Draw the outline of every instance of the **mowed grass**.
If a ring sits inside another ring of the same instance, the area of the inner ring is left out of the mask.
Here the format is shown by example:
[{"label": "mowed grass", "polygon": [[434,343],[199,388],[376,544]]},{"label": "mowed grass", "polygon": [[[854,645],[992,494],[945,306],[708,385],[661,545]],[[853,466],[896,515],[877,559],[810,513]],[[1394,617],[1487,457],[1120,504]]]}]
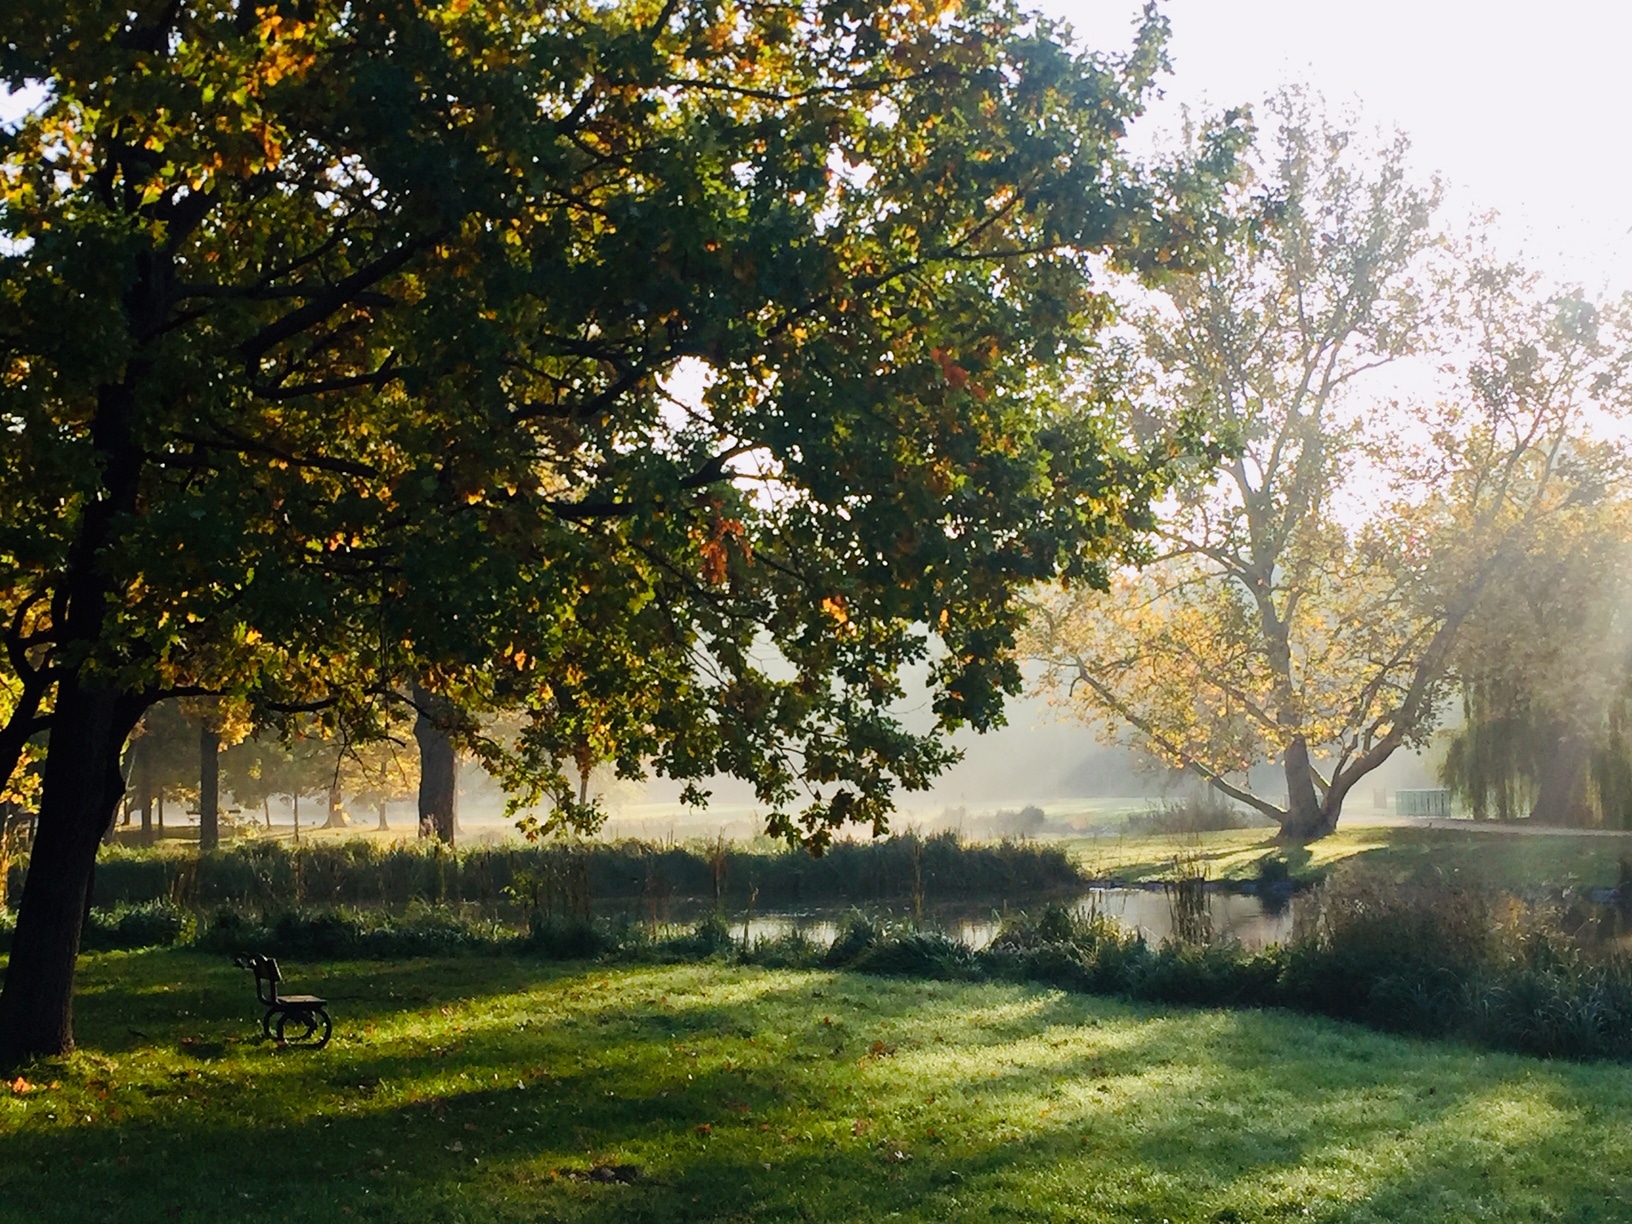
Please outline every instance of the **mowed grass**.
[{"label": "mowed grass", "polygon": [[1469,823],[1466,828],[1354,825],[1305,846],[1278,846],[1272,829],[1258,828],[1190,834],[1135,834],[1073,839],[1064,844],[1092,877],[1129,883],[1146,882],[1171,876],[1176,855],[1205,865],[1210,879],[1251,879],[1267,854],[1285,858],[1295,878],[1316,879],[1344,861],[1363,863],[1367,869],[1401,881],[1431,875],[1521,890],[1545,886],[1616,884],[1622,857],[1632,858],[1632,834],[1585,836],[1562,832],[1538,832]]},{"label": "mowed grass", "polygon": [[0,1101],[0,1221],[223,1221],[978,1220],[1175,1221],[1627,1220],[1632,1214],[1632,1070],[1485,1055],[1282,1014],[1153,1010],[1037,989],[699,965],[656,967],[550,967],[502,958],[285,967],[297,988],[313,987],[335,1000],[336,1038],[326,1051],[279,1050],[255,1040],[248,977],[213,956],[156,952],[87,957],[79,1005],[80,1053],[27,1072],[33,1088]]}]

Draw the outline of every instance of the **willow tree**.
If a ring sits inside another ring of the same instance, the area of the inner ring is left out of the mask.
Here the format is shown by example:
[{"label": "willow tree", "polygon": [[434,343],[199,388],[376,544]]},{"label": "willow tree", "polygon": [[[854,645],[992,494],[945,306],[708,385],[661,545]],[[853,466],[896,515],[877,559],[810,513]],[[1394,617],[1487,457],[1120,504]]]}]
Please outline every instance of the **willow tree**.
[{"label": "willow tree", "polygon": [[[1610,479],[1598,495],[1583,497],[1559,516],[1524,554],[1495,576],[1458,642],[1452,669],[1461,694],[1462,721],[1445,735],[1440,777],[1480,818],[1521,819],[1560,825],[1632,826],[1632,737],[1628,733],[1632,703],[1632,627],[1626,604],[1632,589],[1632,505],[1621,480]],[[1571,463],[1603,462],[1588,449],[1568,457]]]},{"label": "willow tree", "polygon": [[[142,711],[166,695],[226,695],[267,721],[303,711],[355,741],[382,730],[391,705],[418,691],[468,710],[524,695],[539,721],[517,778],[546,788],[561,780],[559,748],[595,732],[625,768],[752,777],[779,832],[819,845],[844,821],[884,823],[895,788],[924,786],[950,758],[939,732],[993,723],[1019,678],[1012,651],[1022,585],[1114,555],[1158,485],[1151,460],[1094,411],[1051,420],[1049,389],[1110,313],[1093,280],[1097,257],[1154,268],[1189,258],[1207,227],[1201,204],[1238,138],[1227,126],[1193,163],[1145,177],[1124,163],[1118,144],[1161,65],[1162,22],[1148,13],[1125,56],[1073,51],[1045,21],[988,4],[410,3],[406,0],[17,0],[0,10],[0,80],[42,100],[0,144],[0,573],[10,672],[0,774],[13,772],[30,738],[48,735],[37,836],[0,1003],[0,1061],[70,1047],[72,975],[97,839],[120,792],[119,750]],[[891,716],[902,666],[925,656],[935,637],[934,732],[911,734]],[[702,396],[669,395],[685,361],[708,375]]]},{"label": "willow tree", "polygon": [[[1283,837],[1303,840],[1332,832],[1351,788],[1402,746],[1423,743],[1452,687],[1455,642],[1494,578],[1535,547],[1551,523],[1615,478],[1615,456],[1585,441],[1591,414],[1621,408],[1626,393],[1626,318],[1570,295],[1545,293],[1527,273],[1469,254],[1432,259],[1434,192],[1409,181],[1403,140],[1370,150],[1290,95],[1276,104],[1283,123],[1258,150],[1259,180],[1235,196],[1236,221],[1199,272],[1175,275],[1136,317],[1138,342],[1116,358],[1134,382],[1131,411],[1154,427],[1187,411],[1216,414],[1234,434],[1238,453],[1218,476],[1204,471],[1175,492],[1146,567],[1121,574],[1108,601],[1061,589],[1039,597],[1029,649],[1045,665],[1045,686],[1067,707],[1278,822]],[[1366,375],[1408,356],[1431,357],[1447,369],[1442,394],[1398,401],[1387,387],[1369,392]],[[1266,761],[1280,764],[1285,795],[1254,789],[1248,772]]]}]

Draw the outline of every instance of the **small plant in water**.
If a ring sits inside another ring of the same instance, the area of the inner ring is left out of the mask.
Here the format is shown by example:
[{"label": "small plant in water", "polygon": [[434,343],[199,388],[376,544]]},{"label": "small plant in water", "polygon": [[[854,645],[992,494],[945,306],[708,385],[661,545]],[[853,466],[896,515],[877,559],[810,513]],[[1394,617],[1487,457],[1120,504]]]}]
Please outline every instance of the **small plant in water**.
[{"label": "small plant in water", "polygon": [[1195,851],[1185,851],[1173,857],[1171,877],[1162,883],[1168,903],[1171,921],[1171,939],[1182,945],[1201,946],[1209,944],[1212,939],[1211,917],[1206,894],[1207,870],[1205,861]]}]

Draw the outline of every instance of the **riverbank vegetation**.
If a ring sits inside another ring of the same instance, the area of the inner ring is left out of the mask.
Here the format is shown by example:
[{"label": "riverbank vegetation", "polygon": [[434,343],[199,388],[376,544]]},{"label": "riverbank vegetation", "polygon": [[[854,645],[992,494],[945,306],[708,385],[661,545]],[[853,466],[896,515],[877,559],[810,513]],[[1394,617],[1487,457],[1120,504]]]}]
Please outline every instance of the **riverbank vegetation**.
[{"label": "riverbank vegetation", "polygon": [[1005,907],[980,937],[940,923],[920,906],[781,915],[771,927],[753,927],[753,911],[719,898],[697,918],[678,923],[652,906],[590,907],[587,892],[551,898],[512,884],[506,903],[312,904],[238,899],[200,908],[165,899],[92,910],[85,927],[88,950],[178,946],[227,954],[249,950],[305,960],[471,955],[532,961],[593,960],[608,965],[716,960],[773,967],[824,968],[929,979],[1030,982],[1135,1000],[1201,1006],[1282,1007],[1425,1036],[1458,1038],[1493,1048],[1574,1059],[1632,1058],[1632,960],[1624,946],[1628,913],[1574,889],[1532,901],[1489,886],[1435,876],[1406,881],[1370,871],[1360,861],[1342,865],[1317,887],[1293,894],[1261,867],[1262,905],[1291,910],[1290,933],[1278,943],[1253,947],[1215,936],[1202,866],[1180,859],[1163,884],[1171,919],[1160,941],[1105,916],[1094,892],[1050,902],[1033,892],[1031,909]]}]

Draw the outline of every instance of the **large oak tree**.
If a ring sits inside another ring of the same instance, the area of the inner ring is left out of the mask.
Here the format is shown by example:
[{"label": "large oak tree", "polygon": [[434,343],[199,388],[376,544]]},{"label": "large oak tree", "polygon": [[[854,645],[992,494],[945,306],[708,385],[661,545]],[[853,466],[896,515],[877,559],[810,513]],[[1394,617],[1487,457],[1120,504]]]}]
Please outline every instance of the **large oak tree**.
[{"label": "large oak tree", "polygon": [[[515,785],[564,792],[570,767],[588,756],[698,779],[720,770],[754,779],[777,831],[819,845],[845,820],[883,824],[894,787],[924,785],[950,757],[935,734],[911,735],[891,716],[901,669],[939,643],[932,674],[938,728],[991,725],[1019,678],[1011,655],[1019,586],[1065,569],[1085,576],[1119,548],[1157,484],[1153,463],[1094,411],[1050,412],[1056,374],[1108,318],[1091,259],[1181,263],[1203,230],[1190,207],[1231,159],[1230,127],[1192,163],[1142,177],[1117,152],[1161,62],[1162,22],[1148,14],[1126,56],[1085,56],[1046,24],[1001,4],[321,0],[15,0],[0,11],[0,74],[40,101],[0,144],[0,572],[10,673],[0,777],[47,735],[37,837],[0,1004],[0,1061],[70,1047],[73,967],[97,842],[122,788],[118,754],[141,712],[166,695],[226,695],[267,720],[304,711],[363,738],[401,701],[471,710],[522,702],[531,719],[507,753]],[[678,395],[674,378],[689,369],[707,390]]]}]

